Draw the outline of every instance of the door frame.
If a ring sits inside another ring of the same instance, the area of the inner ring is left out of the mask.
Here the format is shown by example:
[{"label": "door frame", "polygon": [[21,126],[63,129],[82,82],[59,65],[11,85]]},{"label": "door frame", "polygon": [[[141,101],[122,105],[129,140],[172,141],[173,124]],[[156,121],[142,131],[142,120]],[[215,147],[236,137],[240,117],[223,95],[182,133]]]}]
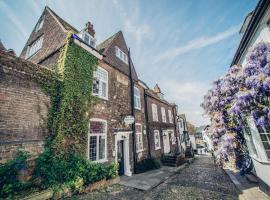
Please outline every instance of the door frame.
[{"label": "door frame", "polygon": [[129,135],[133,132],[129,131],[124,131],[126,132],[116,132],[115,135],[115,162],[119,161],[118,160],[117,156],[118,154],[117,141],[122,140],[123,140],[124,162],[124,175],[129,176],[131,176],[132,175],[130,162],[129,147]]},{"label": "door frame", "polygon": [[[170,137],[168,131],[169,130],[163,130],[162,132],[163,146],[163,150],[164,154],[170,153],[171,149],[170,144]],[[166,138],[167,142],[166,144],[164,139],[166,136],[167,140]],[[167,150],[168,148],[168,152],[165,152],[165,145]]]}]

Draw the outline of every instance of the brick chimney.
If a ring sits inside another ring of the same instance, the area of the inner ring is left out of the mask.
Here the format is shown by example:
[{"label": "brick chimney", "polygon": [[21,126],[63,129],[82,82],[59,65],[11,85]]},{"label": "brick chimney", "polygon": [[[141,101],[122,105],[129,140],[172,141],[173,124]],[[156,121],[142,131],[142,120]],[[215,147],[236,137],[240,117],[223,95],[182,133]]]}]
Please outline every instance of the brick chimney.
[{"label": "brick chimney", "polygon": [[85,31],[89,33],[92,37],[95,37],[95,31],[93,27],[93,24],[92,23],[88,21],[85,26]]},{"label": "brick chimney", "polygon": [[154,92],[158,94],[161,93],[161,90],[159,86],[158,85],[157,83],[154,88]]}]

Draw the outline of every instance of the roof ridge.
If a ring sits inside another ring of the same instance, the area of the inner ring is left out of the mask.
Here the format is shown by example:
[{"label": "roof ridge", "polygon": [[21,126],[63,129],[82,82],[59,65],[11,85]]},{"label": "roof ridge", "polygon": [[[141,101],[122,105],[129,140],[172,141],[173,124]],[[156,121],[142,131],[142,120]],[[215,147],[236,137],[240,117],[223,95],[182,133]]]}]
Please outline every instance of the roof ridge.
[{"label": "roof ridge", "polygon": [[62,18],[53,11],[50,7],[46,5],[45,8],[46,9],[56,18],[54,19],[58,21],[57,22],[61,25],[65,32],[66,31],[73,30],[75,32],[80,32],[75,28]]},{"label": "roof ridge", "polygon": [[106,46],[102,47],[104,46],[101,46],[106,44],[106,42],[110,42],[106,45],[108,47],[109,46],[114,42],[116,38],[118,38],[120,33],[122,33],[122,31],[120,30],[105,40],[101,43],[97,45],[97,49],[100,50],[104,48],[106,48],[104,52],[102,53],[105,53],[106,52],[108,48],[104,47]]}]

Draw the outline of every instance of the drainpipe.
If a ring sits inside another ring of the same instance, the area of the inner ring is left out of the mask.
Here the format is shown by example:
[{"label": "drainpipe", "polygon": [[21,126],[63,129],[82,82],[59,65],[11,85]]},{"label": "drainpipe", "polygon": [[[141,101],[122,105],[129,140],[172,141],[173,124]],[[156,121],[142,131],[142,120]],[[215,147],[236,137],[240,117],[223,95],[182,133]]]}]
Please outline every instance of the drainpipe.
[{"label": "drainpipe", "polygon": [[[129,71],[130,87],[131,104],[131,116],[133,116],[135,120],[134,102],[134,84],[132,74],[131,60],[130,55],[130,49],[129,47],[128,54],[128,59]],[[137,162],[136,149],[136,144],[135,125],[135,121],[134,119],[134,123],[131,125],[132,133],[132,139],[133,155],[133,166],[134,172],[136,175],[136,166]]]},{"label": "drainpipe", "polygon": [[176,152],[178,155],[180,153],[179,148],[178,138],[177,131],[177,119],[176,110],[176,106],[174,103],[173,107],[173,111],[174,121],[174,126],[176,138],[177,151]]},{"label": "drainpipe", "polygon": [[145,89],[144,90],[144,99],[145,115],[146,127],[148,146],[148,158],[149,158],[153,157],[151,155],[151,149],[150,138],[150,134],[149,125],[148,110],[147,100],[148,96]]}]

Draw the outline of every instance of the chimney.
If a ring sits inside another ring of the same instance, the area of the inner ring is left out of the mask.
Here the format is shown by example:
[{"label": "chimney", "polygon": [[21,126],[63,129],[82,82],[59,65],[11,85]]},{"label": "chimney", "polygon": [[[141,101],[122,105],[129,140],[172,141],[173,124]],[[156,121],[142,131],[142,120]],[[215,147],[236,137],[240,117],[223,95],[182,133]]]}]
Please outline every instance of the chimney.
[{"label": "chimney", "polygon": [[157,83],[154,88],[154,92],[158,94],[159,93],[161,93],[161,90],[159,86],[158,85]]},{"label": "chimney", "polygon": [[90,34],[94,39],[95,36],[95,31],[93,27],[93,24],[92,23],[88,21],[85,26],[85,31]]}]

